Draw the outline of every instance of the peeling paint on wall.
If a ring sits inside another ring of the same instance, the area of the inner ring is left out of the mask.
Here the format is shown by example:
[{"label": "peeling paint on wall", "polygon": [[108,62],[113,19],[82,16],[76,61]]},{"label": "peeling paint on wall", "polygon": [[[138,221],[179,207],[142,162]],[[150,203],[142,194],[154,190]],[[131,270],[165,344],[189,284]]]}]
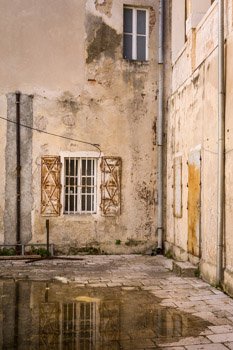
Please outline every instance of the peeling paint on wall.
[{"label": "peeling paint on wall", "polygon": [[111,17],[112,13],[111,14],[113,0],[95,0],[95,6],[97,10],[101,13],[105,14],[106,16]]},{"label": "peeling paint on wall", "polygon": [[174,178],[173,181],[173,215],[178,218],[181,218],[182,216],[182,169],[182,157],[180,156],[174,158],[173,169]]}]

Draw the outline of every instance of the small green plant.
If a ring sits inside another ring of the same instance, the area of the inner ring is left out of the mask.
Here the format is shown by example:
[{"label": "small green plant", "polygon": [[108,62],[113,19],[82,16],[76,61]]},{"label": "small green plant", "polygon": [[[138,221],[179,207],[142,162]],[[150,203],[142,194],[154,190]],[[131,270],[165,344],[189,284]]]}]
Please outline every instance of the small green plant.
[{"label": "small green plant", "polygon": [[120,239],[116,239],[115,242],[116,245],[120,245],[121,244],[121,240]]},{"label": "small green plant", "polygon": [[194,273],[195,277],[200,278],[200,270],[201,269],[197,268]]},{"label": "small green plant", "polygon": [[134,247],[138,246],[141,242],[130,238],[125,242],[125,245],[130,247]]},{"label": "small green plant", "polygon": [[16,250],[13,248],[8,248],[2,247],[4,248],[0,249],[0,256],[12,256],[16,255]]},{"label": "small green plant", "polygon": [[35,255],[39,255],[43,257],[48,256],[52,255],[49,253],[51,252],[48,252],[46,248],[35,248],[33,245],[31,248],[31,254]]},{"label": "small green plant", "polygon": [[169,250],[165,253],[165,257],[169,259],[172,259],[173,258],[173,254],[172,254],[171,250]]},{"label": "small green plant", "polygon": [[70,247],[69,252],[68,250],[68,255],[76,255],[80,254],[95,255],[99,255],[104,254],[104,250],[103,252],[99,247],[87,246],[86,247],[82,247],[78,248],[74,247]]}]

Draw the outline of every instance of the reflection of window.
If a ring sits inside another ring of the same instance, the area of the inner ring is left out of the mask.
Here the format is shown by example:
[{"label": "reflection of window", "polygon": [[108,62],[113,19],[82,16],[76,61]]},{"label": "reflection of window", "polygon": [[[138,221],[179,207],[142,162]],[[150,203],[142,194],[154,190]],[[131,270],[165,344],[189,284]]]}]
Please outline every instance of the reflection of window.
[{"label": "reflection of window", "polygon": [[96,303],[80,303],[78,304],[79,312],[79,338],[80,350],[91,350],[95,348],[96,338]]},{"label": "reflection of window", "polygon": [[65,161],[64,168],[64,214],[87,213],[96,213],[96,175],[97,177],[96,170],[96,158],[86,158],[68,157],[63,160]]},{"label": "reflection of window", "polygon": [[134,8],[128,7],[124,7],[124,37],[123,52],[123,56],[125,59],[134,60],[144,61],[148,60],[148,11],[145,9]]},{"label": "reflection of window", "polygon": [[62,339],[63,349],[76,350],[92,350],[96,349],[97,335],[97,328],[99,325],[97,314],[97,306],[96,302],[79,302],[63,304],[62,321]]},{"label": "reflection of window", "polygon": [[63,321],[62,323],[63,327],[62,331],[63,337],[63,343],[64,347],[67,343],[67,349],[75,349],[76,341],[76,333],[77,329],[76,324],[76,320],[77,316],[76,311],[76,303],[66,303],[68,304],[63,304]]},{"label": "reflection of window", "polygon": [[159,309],[155,310],[155,320],[154,318],[155,325],[155,329],[156,337],[160,338],[161,337],[171,338],[174,337],[179,337],[184,336],[183,327],[183,323],[186,323],[185,322],[182,318],[182,316],[176,313],[171,312],[167,312],[169,311],[165,309]]}]

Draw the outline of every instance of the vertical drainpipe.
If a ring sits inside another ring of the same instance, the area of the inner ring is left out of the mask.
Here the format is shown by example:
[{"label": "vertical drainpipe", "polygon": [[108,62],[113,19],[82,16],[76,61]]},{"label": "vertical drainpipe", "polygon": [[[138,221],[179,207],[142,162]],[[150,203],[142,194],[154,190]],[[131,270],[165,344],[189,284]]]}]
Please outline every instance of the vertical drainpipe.
[{"label": "vertical drainpipe", "polygon": [[[21,156],[20,151],[21,151],[20,130],[20,96],[21,98],[20,92],[16,92],[16,159],[17,163],[16,168],[17,175],[16,186],[16,199],[17,197],[16,204],[16,242],[17,244],[21,244]],[[17,252],[19,252],[18,246],[17,248]]]},{"label": "vertical drainpipe", "polygon": [[219,19],[218,38],[218,171],[217,212],[217,259],[216,263],[217,267],[216,272],[216,284],[221,285],[222,280],[223,258],[223,241],[224,219],[224,198],[225,176],[225,89],[224,66],[225,68],[224,59],[224,0],[218,0],[218,15]]},{"label": "vertical drainpipe", "polygon": [[157,173],[158,199],[157,229],[158,241],[157,250],[157,254],[161,253],[163,249],[163,84],[163,74],[164,54],[163,50],[164,32],[164,0],[159,0],[159,41],[158,64],[159,73],[158,82],[158,107],[157,130],[157,168],[158,166]]}]

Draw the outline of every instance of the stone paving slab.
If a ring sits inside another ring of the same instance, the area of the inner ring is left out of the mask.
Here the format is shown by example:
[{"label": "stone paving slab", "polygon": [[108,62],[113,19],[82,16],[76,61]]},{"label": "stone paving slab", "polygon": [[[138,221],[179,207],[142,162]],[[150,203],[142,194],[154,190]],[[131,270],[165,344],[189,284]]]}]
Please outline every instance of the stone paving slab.
[{"label": "stone paving slab", "polygon": [[207,344],[203,345],[197,345],[189,346],[185,346],[185,349],[190,350],[224,350],[228,349],[225,345],[219,344]]},{"label": "stone paving slab", "polygon": [[212,341],[211,342],[215,343],[219,343],[230,342],[228,341],[232,342],[233,340],[233,333],[223,333],[223,334],[207,335],[207,338]]},{"label": "stone paving slab", "polygon": [[198,337],[189,337],[179,340],[178,342],[166,344],[158,344],[161,348],[171,346],[169,347],[179,346],[198,345],[203,344],[207,344],[212,342],[204,336],[200,336]]}]

